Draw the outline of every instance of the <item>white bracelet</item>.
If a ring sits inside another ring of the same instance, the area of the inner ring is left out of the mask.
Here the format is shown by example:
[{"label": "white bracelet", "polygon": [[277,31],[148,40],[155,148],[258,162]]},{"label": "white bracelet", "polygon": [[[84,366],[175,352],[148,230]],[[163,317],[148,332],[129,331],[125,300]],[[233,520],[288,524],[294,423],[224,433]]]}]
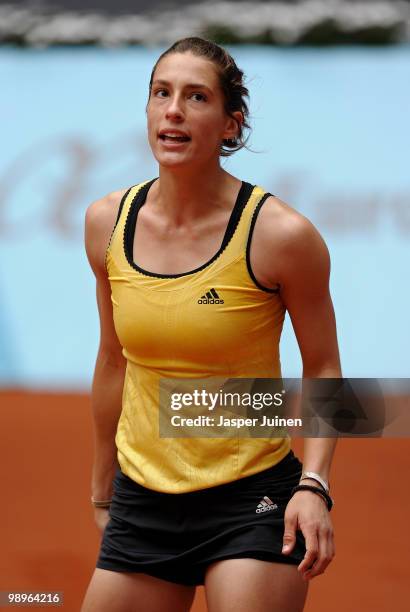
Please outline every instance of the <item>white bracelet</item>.
[{"label": "white bracelet", "polygon": [[320,475],[314,472],[306,471],[308,472],[303,472],[300,478],[300,482],[304,479],[312,479],[318,482],[323,488],[328,495],[329,493],[330,487],[330,483],[328,483],[324,480],[322,479]]}]

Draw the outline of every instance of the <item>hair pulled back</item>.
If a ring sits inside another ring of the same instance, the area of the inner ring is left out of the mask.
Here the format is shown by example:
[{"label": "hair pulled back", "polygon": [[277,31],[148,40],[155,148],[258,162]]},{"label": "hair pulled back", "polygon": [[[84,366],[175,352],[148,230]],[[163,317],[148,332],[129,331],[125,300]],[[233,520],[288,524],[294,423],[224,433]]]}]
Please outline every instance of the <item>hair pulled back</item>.
[{"label": "hair pulled back", "polygon": [[158,65],[163,58],[173,53],[184,53],[189,52],[198,57],[202,57],[215,65],[224,97],[224,105],[226,114],[235,119],[233,113],[237,111],[241,112],[243,116],[243,123],[238,122],[238,134],[236,138],[223,140],[220,147],[220,156],[227,157],[246,146],[249,134],[244,138],[244,129],[251,130],[248,122],[249,112],[248,105],[244,98],[249,98],[249,93],[243,82],[244,73],[239,69],[231,55],[222,47],[211,41],[198,37],[188,37],[176,41],[159,57],[154,66],[151,74],[149,86],[149,97],[151,92],[154,75]]}]

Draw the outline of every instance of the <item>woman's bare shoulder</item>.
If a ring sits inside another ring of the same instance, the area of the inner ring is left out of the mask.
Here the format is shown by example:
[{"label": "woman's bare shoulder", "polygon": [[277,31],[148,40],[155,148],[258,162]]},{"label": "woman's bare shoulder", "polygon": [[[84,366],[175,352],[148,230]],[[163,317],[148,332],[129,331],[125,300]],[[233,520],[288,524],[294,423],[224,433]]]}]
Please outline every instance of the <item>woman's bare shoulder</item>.
[{"label": "woman's bare shoulder", "polygon": [[95,273],[98,273],[105,269],[105,254],[117,217],[121,201],[128,189],[123,189],[112,192],[93,202],[87,207],[85,215],[85,247],[90,264]]},{"label": "woman's bare shoulder", "polygon": [[110,225],[112,221],[115,223],[121,201],[127,189],[124,189],[112,192],[93,202],[87,207],[85,218],[86,225],[90,225],[99,229],[103,229],[106,225]]},{"label": "woman's bare shoulder", "polygon": [[313,274],[319,273],[326,277],[330,264],[328,249],[321,235],[312,222],[294,208],[276,196],[269,196],[261,208],[255,225],[254,238],[254,262],[262,283],[270,287],[279,284],[283,286],[299,275],[311,276]]},{"label": "woman's bare shoulder", "polygon": [[298,246],[307,246],[314,242],[324,242],[319,232],[310,220],[290,205],[279,198],[275,196],[269,196],[262,207],[259,215],[260,217],[259,229],[260,237],[265,243],[272,243],[273,238],[277,245],[288,246],[293,249]]}]

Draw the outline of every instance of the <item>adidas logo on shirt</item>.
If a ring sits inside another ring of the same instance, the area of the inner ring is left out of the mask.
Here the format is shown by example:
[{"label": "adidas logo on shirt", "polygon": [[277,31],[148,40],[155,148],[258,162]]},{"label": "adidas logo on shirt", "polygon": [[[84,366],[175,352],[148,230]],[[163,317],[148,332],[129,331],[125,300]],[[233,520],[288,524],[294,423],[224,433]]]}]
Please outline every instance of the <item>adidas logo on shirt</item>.
[{"label": "adidas logo on shirt", "polygon": [[258,505],[256,509],[256,513],[261,513],[277,509],[278,505],[272,502],[272,501],[269,497],[265,496],[264,497]]},{"label": "adidas logo on shirt", "polygon": [[198,304],[223,304],[224,300],[220,298],[220,297],[214,288],[212,288],[198,300]]}]

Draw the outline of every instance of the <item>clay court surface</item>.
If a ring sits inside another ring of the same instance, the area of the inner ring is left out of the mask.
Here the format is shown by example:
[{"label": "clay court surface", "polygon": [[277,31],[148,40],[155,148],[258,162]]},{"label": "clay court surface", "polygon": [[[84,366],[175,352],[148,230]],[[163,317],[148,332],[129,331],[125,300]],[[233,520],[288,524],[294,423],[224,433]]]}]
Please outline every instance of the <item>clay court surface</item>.
[{"label": "clay court surface", "polygon": [[[88,582],[93,571],[99,545],[99,535],[94,525],[90,497],[90,478],[92,458],[92,427],[89,398],[85,395],[10,392],[0,392],[1,411],[1,521],[0,590],[63,591],[65,612],[78,612]],[[409,609],[410,559],[410,490],[407,482],[410,469],[410,441],[403,438],[345,439],[339,441],[332,470],[331,486],[336,502],[332,515],[336,536],[336,557],[324,575],[315,578],[311,583],[306,612],[401,612]],[[193,612],[206,612],[203,587],[197,590]],[[294,439],[293,450],[302,459],[302,441]]]}]

